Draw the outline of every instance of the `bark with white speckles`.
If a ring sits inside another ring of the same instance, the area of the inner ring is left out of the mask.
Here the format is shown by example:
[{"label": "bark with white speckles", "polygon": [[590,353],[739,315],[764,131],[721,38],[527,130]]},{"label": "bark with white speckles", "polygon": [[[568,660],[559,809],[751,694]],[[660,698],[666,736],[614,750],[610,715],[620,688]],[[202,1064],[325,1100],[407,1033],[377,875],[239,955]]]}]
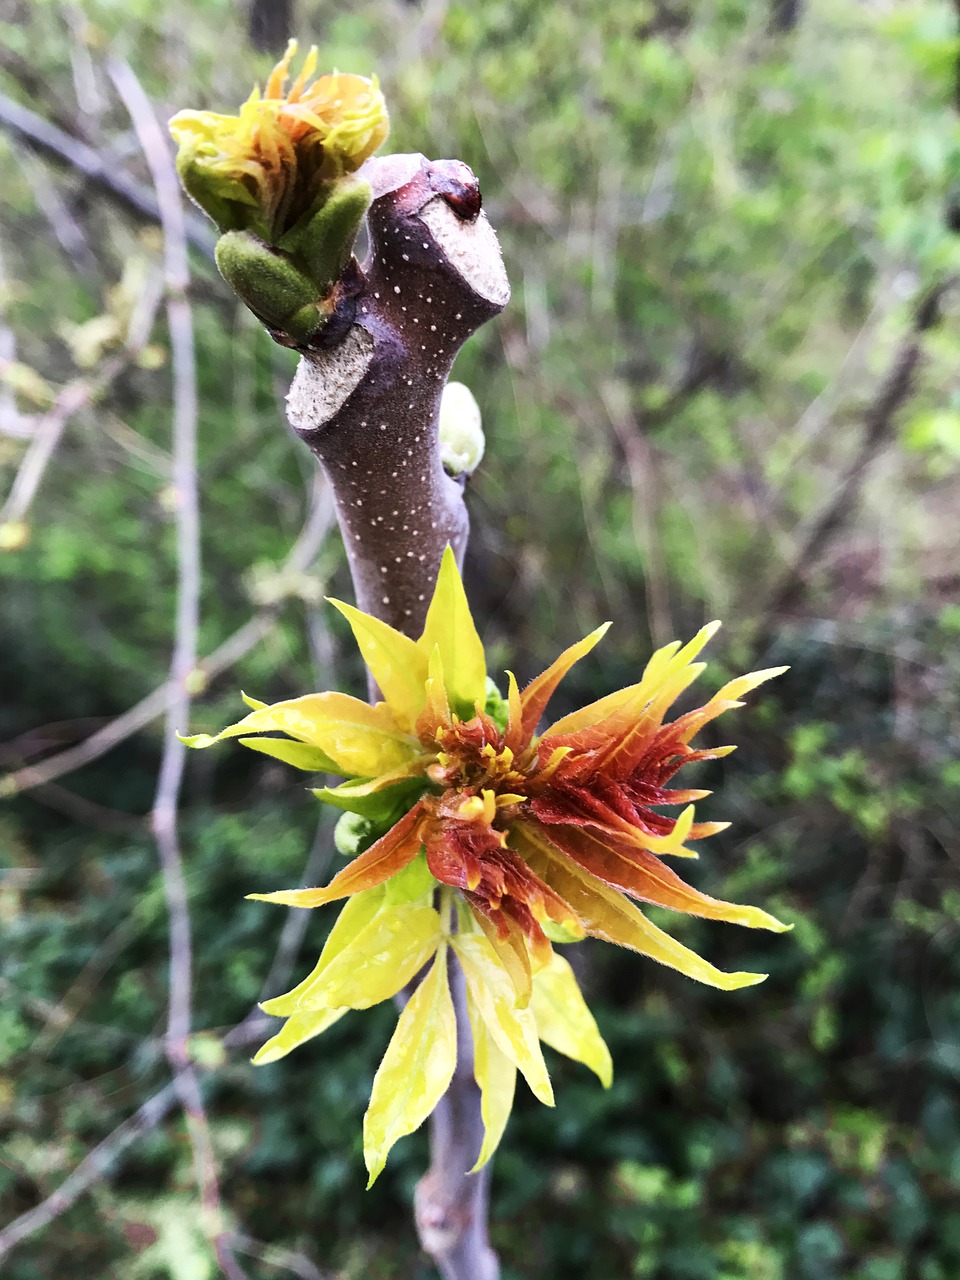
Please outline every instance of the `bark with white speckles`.
[{"label": "bark with white speckles", "polygon": [[469,529],[461,484],[446,475],[440,461],[438,430],[439,401],[456,354],[467,338],[507,304],[509,290],[496,238],[479,206],[476,180],[467,166],[455,161],[428,162],[421,156],[396,156],[369,162],[362,172],[374,186],[375,198],[368,217],[370,244],[359,293],[349,300],[354,322],[336,346],[305,352],[288,398],[289,421],[318,457],[330,479],[360,607],[408,634],[419,634],[445,545],[450,542],[461,561]]},{"label": "bark with white speckles", "polygon": [[[462,485],[445,474],[441,464],[438,435],[439,402],[457,351],[469,336],[504,307],[510,292],[495,235],[480,208],[479,190],[472,172],[459,161],[435,161],[416,155],[370,160],[361,172],[372,184],[375,197],[368,216],[370,251],[358,275],[344,280],[344,302],[335,324],[337,343],[305,351],[288,398],[289,421],[318,457],[331,482],[359,607],[414,637],[420,634],[445,546],[451,543],[461,563],[469,530]],[[452,1084],[431,1118],[431,1165],[416,1191],[416,1223],[422,1247],[432,1255],[445,1280],[497,1280],[500,1267],[487,1239],[488,1168],[471,1175],[481,1145],[483,1130],[462,975],[452,960],[451,983],[458,1024],[458,1066]]]}]

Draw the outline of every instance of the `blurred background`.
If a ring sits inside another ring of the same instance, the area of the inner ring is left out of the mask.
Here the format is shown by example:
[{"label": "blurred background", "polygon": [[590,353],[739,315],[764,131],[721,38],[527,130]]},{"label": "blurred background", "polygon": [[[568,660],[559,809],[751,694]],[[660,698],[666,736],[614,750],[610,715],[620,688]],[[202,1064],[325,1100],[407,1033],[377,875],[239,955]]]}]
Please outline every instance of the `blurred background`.
[{"label": "blurred background", "polygon": [[[45,1199],[101,1141],[157,1094],[168,1101],[72,1206],[3,1259],[3,1276],[207,1280],[219,1274],[206,1238],[184,1121],[165,1089],[167,914],[149,826],[174,621],[171,363],[154,186],[119,86],[138,77],[162,122],[182,106],[234,111],[294,34],[321,47],[321,66],[379,75],[392,111],[391,148],[464,159],[477,171],[515,290],[509,310],[472,340],[455,367],[483,407],[488,454],[470,489],[469,591],[494,664],[527,678],[604,618],[615,623],[606,641],[563,685],[558,712],[634,679],[653,646],[722,617],[706,688],[743,669],[789,662],[791,670],[718,730],[741,749],[695,783],[717,789],[700,813],[734,825],[703,846],[696,884],[797,922],[782,938],[657,913],[657,920],[723,967],[769,970],[765,986],[725,996],[614,948],[570,949],[616,1061],[613,1089],[554,1055],[555,1113],[522,1091],[493,1175],[493,1234],[508,1279],[955,1280],[960,1273],[960,839],[960,557],[960,147],[957,9],[936,0],[272,0],[0,0],[0,1228]],[[389,1007],[353,1016],[282,1063],[253,1070],[230,1028],[312,965],[333,913],[300,913],[300,926],[242,896],[329,875],[331,839],[300,774],[230,746],[189,758],[181,827],[195,946],[193,1058],[202,1077],[226,1214],[251,1279],[427,1280],[408,1207],[427,1158],[424,1133],[400,1143],[374,1192],[364,1193],[359,1130],[372,1075],[394,1022]],[[208,678],[192,709],[193,731],[235,720],[240,687],[269,702],[312,688],[364,689],[357,657],[322,595],[350,596],[341,545],[312,458],[284,426],[283,399],[296,358],[269,341],[216,275],[209,228],[192,215],[190,296],[198,356],[203,589],[200,647]]]}]

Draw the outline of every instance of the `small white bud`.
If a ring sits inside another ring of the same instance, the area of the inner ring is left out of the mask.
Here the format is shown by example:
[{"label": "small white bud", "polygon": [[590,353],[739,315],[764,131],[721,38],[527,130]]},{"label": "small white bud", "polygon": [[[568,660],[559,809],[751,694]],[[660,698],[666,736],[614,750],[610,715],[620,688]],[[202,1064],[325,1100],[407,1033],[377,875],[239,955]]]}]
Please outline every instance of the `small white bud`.
[{"label": "small white bud", "polygon": [[441,460],[446,471],[453,476],[472,473],[482,460],[485,444],[479,407],[471,391],[465,384],[454,381],[445,386],[441,401],[439,419],[439,429]]}]

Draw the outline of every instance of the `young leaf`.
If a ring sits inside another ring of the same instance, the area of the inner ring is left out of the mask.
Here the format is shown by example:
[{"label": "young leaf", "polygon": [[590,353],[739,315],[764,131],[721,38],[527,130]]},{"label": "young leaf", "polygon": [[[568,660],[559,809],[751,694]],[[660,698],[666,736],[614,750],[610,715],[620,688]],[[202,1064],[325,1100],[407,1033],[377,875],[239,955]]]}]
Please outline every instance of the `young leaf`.
[{"label": "young leaf", "polygon": [[346,902],[332,928],[313,971],[291,991],[261,1003],[262,1010],[275,1016],[284,1016],[296,1011],[300,995],[320,981],[321,976],[328,965],[345,947],[349,946],[378,913],[384,901],[385,890],[382,885],[373,889],[356,894]]},{"label": "young leaf", "polygon": [[283,738],[253,737],[244,737],[239,739],[240,744],[308,772],[340,774],[341,770],[339,765],[334,761],[319,747]]},{"label": "young leaf", "polygon": [[412,980],[437,949],[442,936],[440,916],[432,906],[407,903],[396,905],[385,902],[376,915],[311,978],[292,993],[267,1002],[263,1007],[267,1013],[285,1015],[332,1007],[368,1008],[392,997]]},{"label": "young leaf", "polygon": [[287,1019],[280,1031],[264,1044],[252,1059],[253,1065],[264,1065],[277,1061],[307,1041],[319,1035],[341,1019],[349,1011],[346,1009],[324,1009],[307,1013],[295,1015]]},{"label": "young leaf", "polygon": [[423,633],[416,645],[428,660],[435,644],[439,647],[447,692],[454,710],[467,718],[473,716],[476,702],[484,703],[486,696],[486,662],[482,643],[474,623],[452,549],[448,546],[444,553],[434,594],[427,615]]},{"label": "young leaf", "polygon": [[467,1007],[474,1045],[474,1075],[481,1092],[481,1115],[484,1126],[484,1136],[479,1156],[471,1172],[475,1172],[487,1163],[496,1150],[503,1135],[511,1112],[514,1099],[517,1069],[513,1061],[500,1050],[473,999],[468,994]]},{"label": "young leaf", "polygon": [[354,776],[372,777],[395,769],[407,763],[418,751],[416,742],[398,728],[389,709],[382,703],[372,706],[348,695],[335,692],[308,695],[257,709],[237,723],[215,735],[199,734],[181,739],[189,746],[197,748],[207,747],[221,740],[253,733],[280,731],[297,740],[320,748],[336,765],[334,772]]},{"label": "young leaf", "polygon": [[532,824],[518,824],[514,828],[514,837],[518,849],[535,872],[548,880],[554,889],[576,910],[591,935],[640,952],[703,983],[725,990],[734,990],[763,981],[767,975],[745,972],[727,973],[719,970],[649,921],[632,902],[598,878],[585,871],[538,833]]},{"label": "young leaf", "polygon": [[427,676],[427,656],[415,642],[380,620],[332,597],[329,602],[348,620],[366,665],[400,726],[411,731],[424,704],[424,687]]},{"label": "young leaf", "polygon": [[446,947],[441,947],[431,969],[404,1008],[373,1082],[370,1103],[364,1119],[364,1158],[370,1175],[368,1187],[372,1185],[384,1167],[389,1152],[398,1139],[416,1130],[430,1115],[450,1084],[457,1062],[456,1020],[447,977]]},{"label": "young leaf", "polygon": [[485,936],[480,931],[456,934],[451,941],[463,968],[469,991],[479,1013],[501,1051],[513,1061],[523,1074],[536,1097],[546,1105],[554,1105],[553,1093],[537,1034],[535,1021],[529,1008],[519,1009],[516,1005],[516,992],[512,979]]},{"label": "young leaf", "polygon": [[548,964],[535,975],[531,1005],[540,1039],[562,1054],[583,1063],[596,1073],[604,1087],[609,1088],[612,1082],[612,1062],[609,1051],[600,1034],[592,1014],[586,1004],[569,963],[555,952]]}]

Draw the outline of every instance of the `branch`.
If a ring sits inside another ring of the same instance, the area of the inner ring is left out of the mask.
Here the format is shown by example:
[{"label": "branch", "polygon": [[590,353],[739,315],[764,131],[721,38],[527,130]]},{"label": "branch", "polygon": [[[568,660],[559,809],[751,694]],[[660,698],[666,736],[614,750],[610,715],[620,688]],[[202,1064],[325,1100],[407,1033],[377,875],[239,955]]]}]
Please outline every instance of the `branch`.
[{"label": "branch", "polygon": [[[139,184],[120,169],[115,158],[103,155],[92,147],[4,95],[0,94],[0,125],[9,135],[54,160],[76,171],[93,187],[107,194],[140,220],[156,223],[161,221],[160,207],[154,193]],[[212,260],[215,238],[206,222],[196,215],[188,214],[185,221],[186,237],[191,246]]]},{"label": "branch", "polygon": [[916,306],[910,331],[898,347],[887,375],[865,414],[864,431],[857,453],[841,478],[832,496],[810,523],[790,563],[762,611],[754,645],[760,649],[766,648],[772,640],[777,619],[797,604],[803,594],[806,576],[841,530],[854,510],[871,464],[889,439],[898,413],[913,393],[922,356],[924,334],[940,322],[943,298],[959,281],[951,277],[926,291]]},{"label": "branch", "polygon": [[[428,161],[418,154],[368,161],[360,173],[372,183],[374,198],[368,217],[370,248],[346,319],[351,323],[337,345],[305,352],[288,398],[289,420],[319,459],[330,480],[360,608],[414,637],[420,633],[445,546],[449,543],[462,562],[469,528],[462,486],[445,474],[440,457],[438,426],[440,399],[455,357],[467,337],[505,306],[510,292],[495,235],[481,210],[479,187],[473,173],[459,161]],[[458,1064],[454,1079],[431,1119],[431,1166],[417,1188],[415,1215],[421,1245],[432,1255],[446,1280],[496,1280],[500,1269],[487,1238],[488,1169],[470,1174],[480,1149],[483,1130],[462,972],[452,959],[450,976],[458,1029]]]},{"label": "branch", "polygon": [[288,397],[289,420],[320,461],[330,480],[360,608],[409,634],[419,634],[445,545],[451,544],[462,561],[469,527],[461,485],[443,472],[437,435],[440,398],[456,354],[469,335],[504,307],[510,294],[495,235],[480,208],[479,188],[470,169],[455,160],[429,163],[420,155],[404,155],[369,161],[360,172],[373,186],[375,199],[368,216],[371,250],[362,267],[363,287],[356,299],[355,321],[338,346],[305,354]]},{"label": "branch", "polygon": [[245,1275],[235,1258],[224,1224],[214,1153],[197,1074],[189,1058],[188,1043],[192,1018],[192,951],[188,895],[177,831],[177,813],[186,751],[177,731],[188,722],[190,706],[189,677],[195,666],[201,582],[199,539],[199,506],[196,459],[197,397],[196,366],[192,316],[187,296],[189,277],[187,238],[176,171],[152,107],[133,71],[124,63],[111,66],[111,77],[127,108],[149,166],[157,196],[165,248],[166,306],[173,364],[173,486],[176,497],[177,584],[175,636],[171,662],[164,746],[151,821],[160,861],[169,920],[170,957],[168,1018],[165,1048],[178,1097],[186,1115],[194,1159],[195,1174],[206,1213],[205,1222],[219,1263],[228,1280],[244,1280]]},{"label": "branch", "polygon": [[[100,758],[163,715],[167,707],[171,684],[169,680],[79,744],[58,753],[35,765],[28,765],[0,778],[0,799],[11,797],[44,785]],[[196,663],[193,674],[203,676],[208,683],[244,657],[275,625],[283,608],[281,602],[258,612],[208,656]],[[332,505],[326,500],[328,491],[318,478],[317,491],[305,524],[280,571],[280,576],[305,570],[313,561],[333,522]]]}]

